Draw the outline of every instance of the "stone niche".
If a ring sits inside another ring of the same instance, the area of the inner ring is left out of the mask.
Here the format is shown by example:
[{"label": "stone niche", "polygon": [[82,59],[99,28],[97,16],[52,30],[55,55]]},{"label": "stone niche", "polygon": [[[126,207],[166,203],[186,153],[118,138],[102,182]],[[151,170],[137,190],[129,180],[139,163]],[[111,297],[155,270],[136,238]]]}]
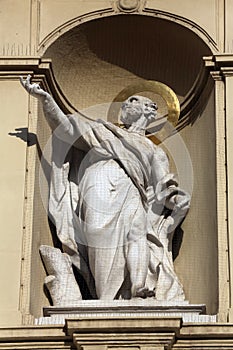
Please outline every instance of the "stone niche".
[{"label": "stone niche", "polygon": [[[176,93],[180,101],[182,109],[194,88],[198,78],[204,70],[203,56],[207,56],[211,54],[209,47],[195,34],[190,30],[174,22],[147,16],[132,15],[119,15],[93,20],[77,26],[59,37],[44,53],[44,58],[50,58],[56,80],[62,92],[74,109],[83,110],[87,112],[101,111],[98,106],[111,103],[118,94],[128,85],[139,82],[143,79],[159,81],[171,87]],[[216,314],[218,298],[217,293],[217,234],[216,227],[215,144],[214,97],[210,90],[204,104],[195,112],[195,118],[188,120],[187,124],[181,131],[181,135],[189,152],[193,168],[193,191],[190,211],[182,226],[184,232],[181,247],[175,261],[175,269],[184,287],[186,298],[192,304],[206,304],[208,314]],[[45,296],[43,288],[43,281],[45,274],[40,258],[38,249],[41,244],[50,244],[52,240],[51,228],[48,223],[41,201],[39,191],[35,187],[34,196],[34,213],[32,258],[31,293],[31,313],[36,317],[41,316],[42,306],[49,306],[49,299]],[[37,134],[42,150],[49,135],[42,117],[42,112],[39,108],[38,124]],[[158,98],[159,108],[164,109],[164,102]],[[152,93],[144,92],[149,97],[156,100]],[[36,168],[40,163],[38,157]],[[35,186],[39,186],[37,180]]]}]

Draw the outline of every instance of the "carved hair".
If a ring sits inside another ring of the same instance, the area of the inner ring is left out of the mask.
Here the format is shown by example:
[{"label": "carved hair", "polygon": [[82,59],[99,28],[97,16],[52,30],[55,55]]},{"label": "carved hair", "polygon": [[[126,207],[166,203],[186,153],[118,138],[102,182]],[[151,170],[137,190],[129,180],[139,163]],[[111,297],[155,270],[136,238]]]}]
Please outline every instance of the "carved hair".
[{"label": "carved hair", "polygon": [[[130,118],[125,108],[128,104],[132,103],[132,100],[140,101],[141,104],[145,104],[147,103],[149,107],[152,107],[152,109],[150,113],[143,114],[148,121],[148,125],[156,119],[157,111],[158,107],[157,104],[148,98],[141,96],[134,95],[136,96],[131,96],[126,100],[123,102],[121,107],[120,114],[120,118],[122,122],[126,125],[129,125],[133,123],[132,118]],[[141,110],[140,112],[139,110],[137,114],[136,112],[136,116],[135,120],[137,120],[137,116],[139,118],[142,114]]]}]

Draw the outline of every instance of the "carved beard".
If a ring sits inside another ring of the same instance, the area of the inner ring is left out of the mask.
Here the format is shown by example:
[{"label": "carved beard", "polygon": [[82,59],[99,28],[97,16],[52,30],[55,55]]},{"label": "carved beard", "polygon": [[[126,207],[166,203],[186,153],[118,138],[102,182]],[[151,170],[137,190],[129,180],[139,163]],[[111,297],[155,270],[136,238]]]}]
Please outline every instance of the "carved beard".
[{"label": "carved beard", "polygon": [[[120,120],[122,121],[124,125],[129,127],[141,117],[143,113],[143,111],[141,108],[131,107],[130,107],[126,109],[123,105],[121,109]],[[146,114],[144,114],[144,117],[148,120],[147,125],[156,120],[156,110],[155,112],[151,112]]]},{"label": "carved beard", "polygon": [[123,123],[127,126],[131,126],[133,122],[135,122],[140,118],[142,114],[142,110],[138,108],[131,108],[133,107],[125,108],[124,105],[121,109],[121,114],[120,118]]}]

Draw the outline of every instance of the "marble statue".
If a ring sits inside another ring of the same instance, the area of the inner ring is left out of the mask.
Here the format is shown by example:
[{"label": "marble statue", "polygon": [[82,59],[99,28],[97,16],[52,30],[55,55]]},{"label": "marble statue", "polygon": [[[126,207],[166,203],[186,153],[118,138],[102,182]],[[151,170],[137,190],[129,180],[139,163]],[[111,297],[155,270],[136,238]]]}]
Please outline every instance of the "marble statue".
[{"label": "marble statue", "polygon": [[[170,172],[168,159],[164,151],[145,136],[145,129],[157,116],[157,104],[142,96],[131,96],[122,105],[120,118],[125,127],[121,128],[104,120],[85,120],[79,115],[65,115],[55,102],[53,98],[29,77],[20,80],[26,91],[41,101],[45,117],[53,132],[53,155],[49,202],[49,213],[55,224],[58,237],[62,244],[63,253],[59,252],[59,259],[66,261],[68,256],[70,261],[84,279],[91,298],[104,300],[142,298],[154,298],[158,300],[184,300],[183,288],[174,270],[171,245],[174,231],[186,215],[190,204],[190,196],[179,187],[175,176]],[[67,300],[56,298],[60,284],[67,285],[67,292],[74,282],[62,276],[70,273],[70,265],[61,273],[56,273],[56,265],[54,257],[58,252],[53,253],[54,247],[42,248],[41,253],[49,274],[59,276],[52,291],[54,305],[75,304],[75,297],[67,295]],[[76,287],[77,301],[84,297]],[[47,277],[50,286],[55,277]],[[61,254],[66,254],[64,260]]]}]

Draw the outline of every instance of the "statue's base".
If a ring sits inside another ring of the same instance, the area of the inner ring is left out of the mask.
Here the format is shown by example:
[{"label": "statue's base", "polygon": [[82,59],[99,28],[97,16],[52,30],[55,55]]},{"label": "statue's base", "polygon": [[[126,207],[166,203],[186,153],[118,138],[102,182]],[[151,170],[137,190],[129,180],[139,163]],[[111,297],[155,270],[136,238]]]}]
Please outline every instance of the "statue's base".
[{"label": "statue's base", "polygon": [[191,304],[187,301],[178,301],[174,302],[162,301],[157,301],[153,299],[134,299],[130,300],[117,300],[111,301],[89,300],[85,300],[81,301],[74,306],[58,306],[44,307],[44,316],[36,320],[36,324],[65,324],[65,319],[78,317],[79,318],[117,318],[115,317],[122,318],[133,317],[137,318],[150,317],[181,317],[184,322],[216,322],[216,315],[206,315],[206,307],[202,304]]}]

